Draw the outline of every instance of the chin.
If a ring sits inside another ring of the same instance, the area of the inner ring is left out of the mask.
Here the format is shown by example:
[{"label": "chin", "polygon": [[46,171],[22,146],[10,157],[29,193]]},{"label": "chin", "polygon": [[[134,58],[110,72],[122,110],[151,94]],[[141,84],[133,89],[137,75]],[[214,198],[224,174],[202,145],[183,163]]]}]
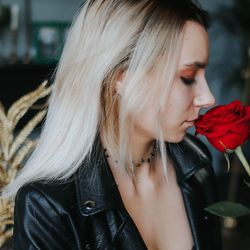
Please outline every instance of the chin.
[{"label": "chin", "polygon": [[165,137],[165,141],[172,143],[177,143],[181,142],[184,138],[186,134],[184,133],[180,133],[178,134],[170,135]]}]

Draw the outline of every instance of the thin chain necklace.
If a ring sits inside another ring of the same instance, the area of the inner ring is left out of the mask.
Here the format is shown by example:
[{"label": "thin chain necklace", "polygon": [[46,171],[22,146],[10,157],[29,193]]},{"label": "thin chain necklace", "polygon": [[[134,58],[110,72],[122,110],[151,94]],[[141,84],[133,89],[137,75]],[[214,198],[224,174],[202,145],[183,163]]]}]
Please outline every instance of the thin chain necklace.
[{"label": "thin chain necklace", "polygon": [[[131,163],[132,163],[134,167],[140,167],[143,163],[147,162],[150,163],[152,159],[153,160],[155,158],[156,152],[156,140],[154,140],[154,142],[152,150],[148,157],[145,159],[141,159],[141,161],[137,163],[136,164],[133,160]],[[104,156],[107,158],[111,157],[107,152],[107,150],[108,149],[104,148]],[[117,163],[118,165],[119,161],[118,160],[114,160],[116,164]]]}]

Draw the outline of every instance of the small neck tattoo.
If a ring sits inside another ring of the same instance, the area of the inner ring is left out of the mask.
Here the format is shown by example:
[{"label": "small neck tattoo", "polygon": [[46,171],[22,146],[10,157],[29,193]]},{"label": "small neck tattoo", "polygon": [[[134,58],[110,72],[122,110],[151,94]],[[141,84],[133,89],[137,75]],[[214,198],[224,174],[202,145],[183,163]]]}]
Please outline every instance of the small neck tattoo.
[{"label": "small neck tattoo", "polygon": [[[131,162],[134,167],[140,167],[143,163],[147,162],[149,163],[155,158],[156,154],[156,140],[154,140],[154,142],[152,150],[147,158],[145,160],[144,158],[139,161],[141,162],[136,163],[133,161]],[[104,155],[106,158],[110,158],[111,157],[108,153],[106,148],[104,148]],[[118,160],[114,160],[115,163],[118,164],[119,164],[119,161]]]}]

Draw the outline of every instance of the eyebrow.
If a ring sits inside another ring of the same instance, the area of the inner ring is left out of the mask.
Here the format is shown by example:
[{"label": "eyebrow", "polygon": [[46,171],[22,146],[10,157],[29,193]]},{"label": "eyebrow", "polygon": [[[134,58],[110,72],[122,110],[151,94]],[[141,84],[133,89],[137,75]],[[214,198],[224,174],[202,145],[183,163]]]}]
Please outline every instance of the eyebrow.
[{"label": "eyebrow", "polygon": [[197,61],[183,65],[189,67],[194,67],[200,69],[201,69],[205,68],[208,64],[208,62],[201,62]]}]

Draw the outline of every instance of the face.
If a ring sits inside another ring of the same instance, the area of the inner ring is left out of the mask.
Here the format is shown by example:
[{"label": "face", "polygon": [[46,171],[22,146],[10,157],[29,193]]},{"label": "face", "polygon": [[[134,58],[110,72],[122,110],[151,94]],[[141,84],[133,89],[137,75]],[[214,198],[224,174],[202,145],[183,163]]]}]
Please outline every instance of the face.
[{"label": "face", "polygon": [[[205,70],[208,59],[208,54],[209,44],[207,31],[202,26],[195,22],[187,21],[184,27],[184,33],[183,42],[176,74],[164,112],[163,117],[164,139],[169,142],[180,142],[184,137],[187,129],[193,126],[193,120],[197,119],[200,109],[214,105],[215,99],[209,89],[205,76]],[[135,134],[138,136],[142,135],[150,140],[155,138],[155,133],[153,127],[153,120],[152,118],[156,111],[155,107],[149,106],[137,119],[135,123]]]},{"label": "face", "polygon": [[192,121],[198,118],[198,115],[201,108],[209,107],[215,104],[215,99],[208,86],[205,76],[205,71],[208,60],[209,41],[207,31],[202,26],[195,22],[188,21],[185,25],[184,30],[184,36],[179,63],[172,89],[171,90],[164,117],[164,133],[166,141],[173,142],[178,142],[182,140],[185,135],[186,130],[193,125]]}]

